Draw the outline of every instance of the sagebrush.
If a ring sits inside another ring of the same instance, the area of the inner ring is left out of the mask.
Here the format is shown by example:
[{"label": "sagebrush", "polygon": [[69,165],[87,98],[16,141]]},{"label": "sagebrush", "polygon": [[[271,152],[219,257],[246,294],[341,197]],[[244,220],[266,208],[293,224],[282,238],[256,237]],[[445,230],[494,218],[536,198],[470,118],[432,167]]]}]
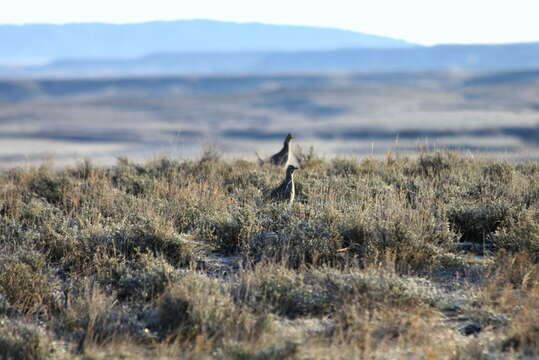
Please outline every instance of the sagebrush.
[{"label": "sagebrush", "polygon": [[162,158],[140,165],[122,157],[114,167],[101,167],[86,160],[76,167],[57,170],[50,166],[12,170],[0,175],[0,358],[229,358],[236,359],[349,358],[438,358],[458,359],[539,356],[539,267],[539,166],[534,162],[513,163],[485,158],[470,158],[449,152],[423,153],[416,157],[388,156],[387,160],[345,158],[321,159],[312,151],[298,158],[296,201],[291,205],[265,201],[265,194],[282,179],[283,170],[243,160],[224,160],[214,152],[205,154],[199,161]]}]

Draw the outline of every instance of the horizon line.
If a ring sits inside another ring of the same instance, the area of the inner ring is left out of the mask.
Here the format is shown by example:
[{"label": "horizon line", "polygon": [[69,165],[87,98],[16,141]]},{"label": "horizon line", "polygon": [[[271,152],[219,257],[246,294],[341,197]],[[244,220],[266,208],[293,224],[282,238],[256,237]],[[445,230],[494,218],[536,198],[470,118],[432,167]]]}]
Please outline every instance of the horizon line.
[{"label": "horizon line", "polygon": [[395,37],[366,32],[345,28],[320,25],[293,24],[289,23],[274,23],[258,21],[242,21],[203,18],[180,18],[172,20],[166,19],[162,19],[123,21],[77,21],[57,22],[53,21],[47,22],[24,22],[10,23],[0,22],[0,26],[12,26],[17,27],[41,25],[58,26],[81,25],[90,24],[111,25],[115,26],[132,25],[155,23],[189,22],[204,21],[234,24],[241,25],[251,25],[282,26],[302,28],[308,28],[334,30],[358,34],[374,36],[396,40],[405,42],[411,45],[422,47],[427,47],[451,45],[467,45],[472,46],[483,45],[487,46],[492,45],[531,44],[539,42],[539,39],[535,41],[529,41],[475,42],[444,42],[426,43],[416,42],[400,37]]}]

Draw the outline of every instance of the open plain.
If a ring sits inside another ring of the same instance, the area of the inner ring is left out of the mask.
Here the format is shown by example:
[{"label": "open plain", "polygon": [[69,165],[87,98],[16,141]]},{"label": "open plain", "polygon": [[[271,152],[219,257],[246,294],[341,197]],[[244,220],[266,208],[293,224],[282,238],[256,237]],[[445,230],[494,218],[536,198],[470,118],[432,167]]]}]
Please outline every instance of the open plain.
[{"label": "open plain", "polygon": [[349,155],[367,155],[382,156],[389,150],[405,154],[413,153],[422,147],[461,151],[475,155],[483,154],[512,159],[538,159],[539,109],[539,71],[525,71],[494,73],[464,73],[454,72],[274,75],[248,76],[166,77],[25,80],[0,80],[0,169],[54,159],[57,164],[71,163],[86,157],[95,162],[110,164],[119,156],[128,156],[132,159],[149,159],[165,155],[177,158],[193,158],[199,155],[203,146],[212,144],[227,157],[254,158],[254,151],[268,155],[289,131],[297,137],[295,142],[307,150],[311,145],[322,156]]}]

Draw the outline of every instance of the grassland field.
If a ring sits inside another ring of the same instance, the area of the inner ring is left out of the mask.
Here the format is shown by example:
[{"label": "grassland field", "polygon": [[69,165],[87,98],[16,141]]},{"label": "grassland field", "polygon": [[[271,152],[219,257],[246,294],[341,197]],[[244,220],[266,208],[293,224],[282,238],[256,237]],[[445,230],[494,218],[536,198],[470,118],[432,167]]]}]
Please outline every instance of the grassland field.
[{"label": "grassland field", "polygon": [[539,164],[534,161],[513,161],[448,152],[423,152],[413,155],[389,152],[382,158],[370,156],[321,158],[315,151],[297,151],[297,199],[292,206],[264,201],[264,194],[282,179],[282,170],[247,160],[222,158],[218,152],[210,149],[192,159],[160,158],[141,163],[124,157],[112,165],[100,165],[88,160],[60,168],[47,164],[14,168],[0,174],[0,358],[5,359],[411,359],[530,359],[539,357]]}]

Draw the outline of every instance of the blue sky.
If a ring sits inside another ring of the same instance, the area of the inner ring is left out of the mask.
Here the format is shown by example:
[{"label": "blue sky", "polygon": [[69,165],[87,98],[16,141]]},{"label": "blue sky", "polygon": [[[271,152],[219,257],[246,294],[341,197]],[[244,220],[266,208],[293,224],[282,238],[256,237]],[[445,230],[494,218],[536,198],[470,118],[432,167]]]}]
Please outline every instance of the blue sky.
[{"label": "blue sky", "polygon": [[539,1],[523,0],[454,0],[450,1],[428,0],[332,0],[328,1],[306,0],[273,0],[269,1],[249,0],[154,0],[150,1],[106,0],[83,1],[79,0],[6,0],[0,12],[0,23],[7,24],[33,23],[102,22],[118,23],[184,19],[212,19],[228,21],[307,25],[332,27],[397,38],[426,45],[445,43],[498,43],[539,41],[539,26],[537,20]]}]

